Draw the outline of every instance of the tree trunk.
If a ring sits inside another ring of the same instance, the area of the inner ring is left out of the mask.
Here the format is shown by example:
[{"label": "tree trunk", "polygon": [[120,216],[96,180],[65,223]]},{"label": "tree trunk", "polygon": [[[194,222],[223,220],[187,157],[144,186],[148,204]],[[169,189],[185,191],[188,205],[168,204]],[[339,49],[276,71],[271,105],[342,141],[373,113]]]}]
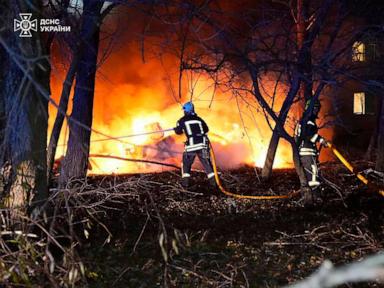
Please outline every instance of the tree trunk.
[{"label": "tree trunk", "polygon": [[[272,172],[273,162],[275,158],[276,152],[278,145],[280,137],[277,129],[274,129],[273,134],[271,140],[269,144],[267,156],[264,167],[263,166],[262,173],[262,177],[265,179],[269,179],[270,176],[271,178]],[[293,158],[294,166],[299,177],[301,187],[306,187],[307,183],[306,177],[302,167],[299,154],[297,144],[293,141],[290,143],[292,148],[293,154]]]},{"label": "tree trunk", "polygon": [[[58,112],[55,119],[54,126],[53,126],[47,151],[47,179],[48,183],[50,182],[55,156],[60,135],[65,116],[63,113]],[[72,57],[74,57],[69,68],[64,82],[59,104],[59,108],[62,112],[66,112],[68,108],[68,104],[71,90],[74,80],[76,72],[78,61],[78,52]]]},{"label": "tree trunk", "polygon": [[[262,170],[262,176],[265,180],[266,179],[270,178],[272,174],[273,165],[276,154],[276,153],[278,146],[280,137],[278,132],[277,129],[274,129],[273,132],[268,148],[266,159]],[[307,97],[311,97],[312,95],[312,83],[306,83],[304,79],[303,85],[304,89],[304,96]],[[287,115],[283,115],[282,118],[279,114],[279,118],[281,118],[281,123],[284,125],[286,120]]]},{"label": "tree trunk", "polygon": [[305,101],[311,99],[312,95],[312,90],[313,86],[312,81],[312,68],[311,45],[305,44],[306,34],[306,23],[308,7],[308,1],[298,0],[297,3],[297,42],[298,52],[301,51],[301,56],[299,60],[299,70],[301,71],[303,80],[302,84],[302,88],[300,92],[304,99],[304,105],[298,107],[299,113],[299,117],[301,116],[305,103]]},{"label": "tree trunk", "polygon": [[381,108],[379,112],[380,117],[379,120],[377,143],[378,145],[376,162],[376,166],[375,168],[377,171],[384,172],[384,98],[382,95],[381,97]]},{"label": "tree trunk", "polygon": [[[7,186],[4,192],[2,201],[9,207],[23,211],[36,205],[41,204],[47,195],[46,170],[46,145],[48,121],[48,102],[36,87],[41,87],[49,94],[49,85],[50,67],[47,48],[43,43],[41,35],[34,31],[32,37],[19,37],[18,33],[14,33],[12,27],[1,32],[1,54],[6,53],[7,57],[1,66],[3,70],[0,88],[3,94],[4,119],[3,123],[4,129],[1,146],[0,168],[11,167],[10,173],[3,173],[3,179]],[[13,23],[13,19],[19,19],[19,13],[33,13],[33,17],[39,17],[40,13],[36,13],[36,9],[39,9],[39,1],[31,1],[27,3],[23,1],[14,1],[3,5],[0,14],[4,23]]]},{"label": "tree trunk", "polygon": [[[0,68],[0,170],[5,160],[4,157],[3,145],[5,132],[6,123],[5,102],[5,95],[3,87],[3,80],[5,79],[6,75],[7,54],[5,50],[4,50],[2,46],[0,46],[0,63],[2,63],[2,66]],[[2,17],[4,13],[0,13],[0,17]],[[0,192],[0,200],[1,198],[1,190]],[[2,177],[0,174],[0,178]],[[0,181],[2,181],[1,178]],[[0,4],[1,6],[1,1]]]},{"label": "tree trunk", "polygon": [[305,24],[304,8],[303,1],[305,0],[297,0],[297,14],[296,32],[297,46],[299,51],[302,47],[304,42],[304,38],[306,29]]},{"label": "tree trunk", "polygon": [[299,150],[294,140],[293,139],[290,143],[292,148],[293,154],[293,160],[296,172],[299,178],[301,188],[302,187],[307,187],[308,185],[305,173],[302,165],[300,159]]},{"label": "tree trunk", "polygon": [[[69,99],[71,90],[78,67],[80,57],[84,50],[84,46],[88,45],[89,39],[79,39],[82,41],[77,46],[73,52],[73,58],[64,81],[59,106],[61,113],[57,113],[54,124],[51,134],[47,152],[47,173],[48,185],[50,182],[58,143],[61,131],[65,116],[63,112],[67,113]],[[116,4],[111,4],[107,7],[106,7],[101,15],[101,20],[114,8]],[[98,25],[93,25],[93,31],[89,31],[88,36],[92,38],[96,29],[100,29]],[[69,1],[64,4],[63,12],[68,6]]]},{"label": "tree trunk", "polygon": [[[297,0],[297,13],[296,36],[298,55],[301,56],[298,60],[299,77],[302,78],[302,85],[299,90],[299,94],[301,94],[304,100],[304,102],[312,97],[312,90],[313,86],[312,81],[312,70],[311,51],[311,47],[309,44],[303,45],[306,37],[306,25],[305,21],[307,12],[307,6],[303,4],[304,0]],[[280,136],[277,130],[274,129],[268,148],[266,159],[262,171],[262,178],[269,179],[272,174],[273,165],[279,142]],[[304,105],[298,105],[297,110],[297,115],[299,118],[304,110]],[[285,124],[287,115],[279,115],[282,124]]]},{"label": "tree trunk", "polygon": [[271,178],[273,165],[277,150],[278,145],[280,138],[279,134],[276,128],[275,130],[274,128],[273,133],[268,147],[267,154],[264,165],[262,171],[262,177],[263,179],[267,179]]},{"label": "tree trunk", "polygon": [[[5,195],[6,181],[4,175],[5,157],[4,143],[5,137],[4,139],[6,123],[5,100],[5,95],[3,87],[4,80],[6,76],[7,58],[7,53],[1,45],[0,48],[0,62],[2,65],[0,68],[0,204]],[[0,13],[0,17],[4,17],[4,13]],[[4,1],[0,1],[0,5],[2,6]]]},{"label": "tree trunk", "polygon": [[[295,76],[292,82],[291,88],[286,97],[283,104],[278,118],[261,94],[258,84],[257,71],[250,66],[248,71],[249,71],[253,84],[254,95],[256,99],[272,118],[275,122],[275,126],[274,131],[279,138],[281,136],[291,144],[292,149],[293,153],[293,159],[297,174],[298,174],[301,186],[302,187],[308,186],[307,185],[306,177],[300,160],[298,148],[293,138],[285,131],[284,127],[285,120],[288,114],[289,110],[298,91],[300,86],[300,81],[299,77]],[[282,118],[284,121],[281,121]],[[273,163],[273,159],[271,162]]]},{"label": "tree trunk", "polygon": [[77,70],[75,91],[73,103],[73,109],[69,123],[70,133],[69,135],[68,146],[61,170],[59,182],[62,186],[72,178],[85,178],[88,165],[88,161],[91,131],[80,126],[77,122],[92,128],[93,107],[95,80],[97,65],[97,60],[99,41],[99,29],[101,17],[100,13],[103,2],[95,0],[84,1],[83,23],[82,24],[81,36],[85,44],[85,50],[80,57],[79,66]]},{"label": "tree trunk", "polygon": [[[262,171],[262,175],[263,179],[269,179],[272,174],[273,165],[276,154],[280,136],[279,130],[275,127],[268,147],[266,159]],[[300,85],[300,81],[296,74],[292,83],[290,90],[287,95],[283,103],[282,107],[280,111],[279,118],[280,123],[284,126],[289,110],[293,103],[293,101],[299,89]]]}]

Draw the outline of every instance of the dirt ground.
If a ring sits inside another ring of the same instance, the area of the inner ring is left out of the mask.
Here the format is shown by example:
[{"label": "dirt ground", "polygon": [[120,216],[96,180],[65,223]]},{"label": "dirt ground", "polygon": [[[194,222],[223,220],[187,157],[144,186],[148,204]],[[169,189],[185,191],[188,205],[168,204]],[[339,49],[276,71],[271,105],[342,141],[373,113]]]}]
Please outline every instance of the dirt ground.
[{"label": "dirt ground", "polygon": [[[97,224],[90,232],[90,237],[80,250],[89,268],[88,279],[90,287],[154,287],[158,286],[179,287],[280,287],[303,278],[314,272],[325,259],[330,259],[336,265],[351,262],[382,250],[384,235],[383,197],[362,185],[340,165],[332,163],[323,166],[322,171],[324,177],[333,183],[331,187],[325,184],[322,194],[324,203],[304,208],[299,197],[288,200],[274,200],[262,201],[233,199],[210,189],[203,173],[194,173],[194,185],[188,190],[182,189],[178,183],[180,179],[177,172],[166,172],[155,174],[100,177],[94,177],[90,182],[105,187],[117,187],[114,193],[128,192],[118,201],[111,201],[100,214],[99,219],[109,228],[109,233]],[[256,195],[286,194],[299,188],[298,179],[293,170],[275,170],[271,181],[263,182],[257,178],[258,171],[248,167],[226,172],[221,175],[224,185],[233,192]],[[378,284],[369,283],[344,287],[382,287]],[[368,165],[361,163],[359,169],[363,169]]]}]

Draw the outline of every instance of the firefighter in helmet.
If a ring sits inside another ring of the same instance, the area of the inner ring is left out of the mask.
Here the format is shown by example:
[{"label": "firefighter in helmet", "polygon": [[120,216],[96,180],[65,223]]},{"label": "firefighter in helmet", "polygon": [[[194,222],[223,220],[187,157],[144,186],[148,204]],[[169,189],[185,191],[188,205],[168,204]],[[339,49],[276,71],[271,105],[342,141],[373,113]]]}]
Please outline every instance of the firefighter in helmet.
[{"label": "firefighter in helmet", "polygon": [[174,129],[175,133],[179,135],[184,133],[187,139],[185,143],[185,148],[182,159],[182,181],[181,183],[183,187],[188,187],[190,184],[191,168],[196,156],[198,157],[206,172],[210,185],[215,187],[215,179],[209,152],[209,140],[206,134],[208,133],[209,129],[205,121],[198,116],[195,112],[193,102],[188,102],[183,105],[184,116],[178,120],[176,127]]},{"label": "firefighter in helmet", "polygon": [[295,130],[295,139],[298,146],[301,164],[302,164],[307,180],[307,187],[302,187],[304,202],[308,204],[312,203],[319,192],[320,181],[319,178],[318,159],[319,153],[318,143],[326,148],[329,145],[323,137],[318,134],[318,127],[316,123],[321,106],[319,100],[315,99],[316,100],[308,100],[306,103],[305,110],[302,117]]}]

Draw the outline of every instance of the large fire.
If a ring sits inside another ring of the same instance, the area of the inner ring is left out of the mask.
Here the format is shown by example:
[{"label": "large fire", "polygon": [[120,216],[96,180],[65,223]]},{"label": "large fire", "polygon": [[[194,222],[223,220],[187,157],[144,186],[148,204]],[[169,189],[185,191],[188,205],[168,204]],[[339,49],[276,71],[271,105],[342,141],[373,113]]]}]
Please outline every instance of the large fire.
[{"label": "large fire", "polygon": [[[142,64],[139,52],[133,52],[134,48],[130,46],[122,52],[112,54],[99,70],[96,83],[93,128],[113,137],[121,137],[161,130],[174,127],[177,121],[182,115],[181,103],[190,99],[191,95],[197,112],[207,123],[210,129],[209,136],[215,150],[220,168],[233,168],[246,164],[259,167],[263,166],[271,134],[271,130],[262,111],[258,111],[258,105],[250,96],[246,102],[220,90],[214,91],[212,81],[190,74],[183,85],[183,99],[178,99],[170,88],[171,82],[177,83],[176,76],[164,68],[164,63],[154,60]],[[184,137],[169,132],[131,137],[120,138],[116,140],[105,140],[103,136],[92,132],[91,143],[91,155],[100,154],[132,159],[140,159],[180,165]],[[92,168],[89,172],[93,174],[151,172],[170,168],[148,163],[140,163],[110,158],[100,158],[92,157],[90,160]],[[281,141],[277,152],[274,168],[292,167],[291,149],[286,141]],[[51,81],[53,98],[58,100],[66,70],[60,71],[57,67]],[[65,124],[63,128],[56,157],[61,157],[65,152],[65,144],[69,133]],[[52,128],[56,112],[54,108],[50,107],[49,123]],[[132,55],[121,64],[122,55]],[[174,62],[168,60],[168,67],[177,67]],[[278,93],[284,93],[283,89]]]}]

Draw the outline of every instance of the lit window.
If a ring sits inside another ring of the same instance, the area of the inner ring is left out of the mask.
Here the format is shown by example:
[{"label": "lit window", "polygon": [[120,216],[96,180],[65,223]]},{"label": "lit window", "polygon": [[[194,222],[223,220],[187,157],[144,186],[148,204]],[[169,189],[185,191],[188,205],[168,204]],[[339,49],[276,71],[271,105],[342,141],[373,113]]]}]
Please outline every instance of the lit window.
[{"label": "lit window", "polygon": [[354,93],[354,98],[353,113],[356,114],[366,114],[366,111],[365,106],[366,108],[365,101],[365,94],[364,92],[360,92],[358,93]]},{"label": "lit window", "polygon": [[355,62],[361,62],[365,61],[365,44],[361,42],[356,42],[353,44],[352,51],[352,61]]},{"label": "lit window", "polygon": [[356,92],[358,93],[354,93],[353,113],[357,115],[375,115],[376,111],[376,109],[377,97],[374,95],[370,93],[360,92]]}]

